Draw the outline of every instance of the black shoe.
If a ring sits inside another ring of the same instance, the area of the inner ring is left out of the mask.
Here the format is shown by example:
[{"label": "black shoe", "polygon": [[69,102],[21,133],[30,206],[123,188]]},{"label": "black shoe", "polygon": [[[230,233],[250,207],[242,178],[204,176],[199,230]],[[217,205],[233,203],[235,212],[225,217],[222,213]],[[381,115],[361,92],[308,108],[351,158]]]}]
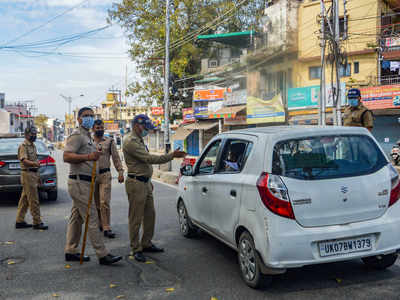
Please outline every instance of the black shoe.
[{"label": "black shoe", "polygon": [[109,238],[112,239],[116,237],[116,235],[113,231],[112,233],[112,230],[105,230],[104,232],[104,236]]},{"label": "black shoe", "polygon": [[102,265],[110,265],[119,261],[122,259],[122,256],[114,256],[111,254],[109,254],[99,259],[99,263]]},{"label": "black shoe", "polygon": [[143,252],[154,252],[152,253],[160,252],[164,252],[164,249],[162,248],[160,248],[156,246],[153,244],[154,245],[149,246],[151,247],[143,248]]},{"label": "black shoe", "polygon": [[[68,261],[80,261],[81,256],[80,253],[73,254],[67,253],[65,255],[65,260]],[[86,262],[90,261],[90,257],[88,256],[83,256],[83,261]]]},{"label": "black shoe", "polygon": [[146,258],[143,254],[142,252],[136,252],[134,255],[135,260],[139,262],[143,262],[142,263],[146,262]]},{"label": "black shoe", "polygon": [[100,232],[103,232],[103,228],[104,227],[100,226],[99,227]]},{"label": "black shoe", "polygon": [[47,230],[48,228],[48,226],[47,226],[42,223],[35,225],[33,225],[33,229],[36,230]]},{"label": "black shoe", "polygon": [[16,222],[15,227],[17,229],[30,228],[34,225],[30,224],[29,224],[25,222]]}]

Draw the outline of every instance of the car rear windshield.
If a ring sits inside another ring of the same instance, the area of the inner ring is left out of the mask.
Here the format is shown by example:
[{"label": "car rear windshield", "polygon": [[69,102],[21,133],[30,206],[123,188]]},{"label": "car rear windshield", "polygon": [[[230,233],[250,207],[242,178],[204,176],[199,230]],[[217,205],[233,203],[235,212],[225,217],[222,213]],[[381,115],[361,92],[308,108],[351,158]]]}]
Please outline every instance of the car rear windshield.
[{"label": "car rear windshield", "polygon": [[[23,143],[25,139],[19,138],[3,138],[5,139],[0,139],[0,154],[17,154],[19,145]],[[36,141],[35,143],[38,153],[46,153],[49,151],[44,143],[40,141]]]},{"label": "car rear windshield", "polygon": [[293,178],[307,180],[315,180],[335,178],[357,176],[371,174],[379,170],[388,163],[381,151],[370,137],[362,135],[335,135],[331,136],[323,136],[294,139],[279,142],[274,146],[272,173],[278,175]]}]

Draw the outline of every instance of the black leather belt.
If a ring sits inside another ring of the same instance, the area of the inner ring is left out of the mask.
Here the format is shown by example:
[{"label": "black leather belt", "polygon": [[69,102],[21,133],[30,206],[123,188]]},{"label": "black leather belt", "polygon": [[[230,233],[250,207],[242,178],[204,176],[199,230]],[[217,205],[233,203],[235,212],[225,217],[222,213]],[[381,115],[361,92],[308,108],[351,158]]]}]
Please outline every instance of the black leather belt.
[{"label": "black leather belt", "polygon": [[150,179],[150,178],[142,176],[139,176],[128,174],[128,177],[134,179],[135,179],[142,182],[147,183]]},{"label": "black leather belt", "polygon": [[38,172],[38,169],[36,168],[28,168],[30,169],[25,169],[21,171],[37,172]]},{"label": "black leather belt", "polygon": [[91,182],[92,178],[91,176],[81,174],[79,175],[69,175],[69,178],[72,179],[77,180],[77,179],[85,181]]},{"label": "black leather belt", "polygon": [[105,169],[100,169],[99,172],[101,174],[108,172],[110,172],[110,168],[103,168]]}]

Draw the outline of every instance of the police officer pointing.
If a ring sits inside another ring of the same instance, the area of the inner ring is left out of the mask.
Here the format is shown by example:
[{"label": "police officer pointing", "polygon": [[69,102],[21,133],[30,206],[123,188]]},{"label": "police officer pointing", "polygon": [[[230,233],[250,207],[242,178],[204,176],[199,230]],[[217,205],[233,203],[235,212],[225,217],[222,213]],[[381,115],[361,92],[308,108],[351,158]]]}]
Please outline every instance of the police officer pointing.
[{"label": "police officer pointing", "polygon": [[[148,130],[154,129],[152,122],[146,115],[141,114],[136,116],[132,123],[132,132],[125,137],[123,144],[123,151],[125,160],[128,170],[128,177],[125,183],[126,191],[128,195],[129,207],[129,230],[132,253],[137,261],[145,263],[146,259],[142,252],[162,252],[165,250],[156,246],[152,242],[155,224],[155,214],[153,194],[153,187],[151,182],[151,178],[153,171],[152,164],[161,164],[166,163],[176,158],[180,158],[186,156],[185,152],[177,150],[168,154],[159,156],[150,154],[142,139],[148,134]],[[140,243],[139,241],[139,228],[143,222],[143,235]]]},{"label": "police officer pointing", "polygon": [[[93,162],[99,159],[101,152],[97,151],[95,144],[91,137],[89,130],[93,127],[94,119],[94,113],[92,109],[87,107],[82,107],[78,113],[78,121],[80,126],[68,137],[63,156],[65,162],[70,163],[70,170],[68,184],[68,191],[72,199],[72,208],[67,231],[65,251],[65,257],[66,261],[79,261],[81,255],[78,249],[81,237],[82,228],[87,212],[91,181]],[[114,256],[109,253],[105,247],[98,225],[98,216],[94,204],[90,209],[90,214],[88,226],[88,232],[89,238],[99,260],[99,263],[103,265],[110,265],[122,259],[122,256]],[[90,257],[84,256],[83,261],[89,261]]]},{"label": "police officer pointing", "polygon": [[33,229],[47,230],[49,227],[44,225],[41,220],[40,211],[38,192],[38,186],[40,178],[39,173],[40,164],[38,160],[37,151],[36,147],[34,143],[36,139],[37,132],[35,127],[27,127],[25,130],[25,139],[18,149],[18,158],[21,163],[21,182],[23,186],[21,197],[19,201],[16,222],[16,228],[19,229],[32,227],[32,225],[25,222],[25,216],[29,206],[33,221]]},{"label": "police officer pointing", "polygon": [[343,121],[344,126],[349,126],[364,127],[371,131],[373,127],[373,117],[372,112],[363,105],[361,101],[361,93],[359,89],[354,88],[349,90],[347,98],[348,98],[348,102],[349,106],[345,108],[344,114]]}]

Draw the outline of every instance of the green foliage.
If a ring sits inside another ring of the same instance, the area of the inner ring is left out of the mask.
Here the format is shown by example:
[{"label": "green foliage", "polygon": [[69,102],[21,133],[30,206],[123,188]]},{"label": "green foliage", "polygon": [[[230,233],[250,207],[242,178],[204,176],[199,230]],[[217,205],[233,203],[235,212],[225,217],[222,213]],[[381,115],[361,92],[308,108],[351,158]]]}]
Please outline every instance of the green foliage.
[{"label": "green foliage", "polygon": [[[222,19],[206,30],[202,30],[200,34],[210,34],[218,32],[233,32],[254,29],[263,10],[265,0],[244,1],[240,0],[171,0],[170,34],[171,46],[170,58],[171,64],[171,73],[176,78],[183,78],[198,73],[200,69],[201,58],[208,57],[211,51],[209,43],[196,43],[197,34],[193,34],[194,31],[202,29],[230,10],[234,9],[227,17]],[[114,4],[109,13],[109,22],[115,21],[124,29],[129,39],[130,45],[129,55],[137,64],[137,69],[142,78],[136,82],[131,83],[128,91],[129,95],[134,95],[140,100],[151,103],[155,100],[161,104],[163,99],[163,72],[165,36],[165,1],[153,0],[124,0],[119,4]],[[190,41],[183,44],[178,42],[186,38]],[[177,41],[179,46],[175,46]]]}]

